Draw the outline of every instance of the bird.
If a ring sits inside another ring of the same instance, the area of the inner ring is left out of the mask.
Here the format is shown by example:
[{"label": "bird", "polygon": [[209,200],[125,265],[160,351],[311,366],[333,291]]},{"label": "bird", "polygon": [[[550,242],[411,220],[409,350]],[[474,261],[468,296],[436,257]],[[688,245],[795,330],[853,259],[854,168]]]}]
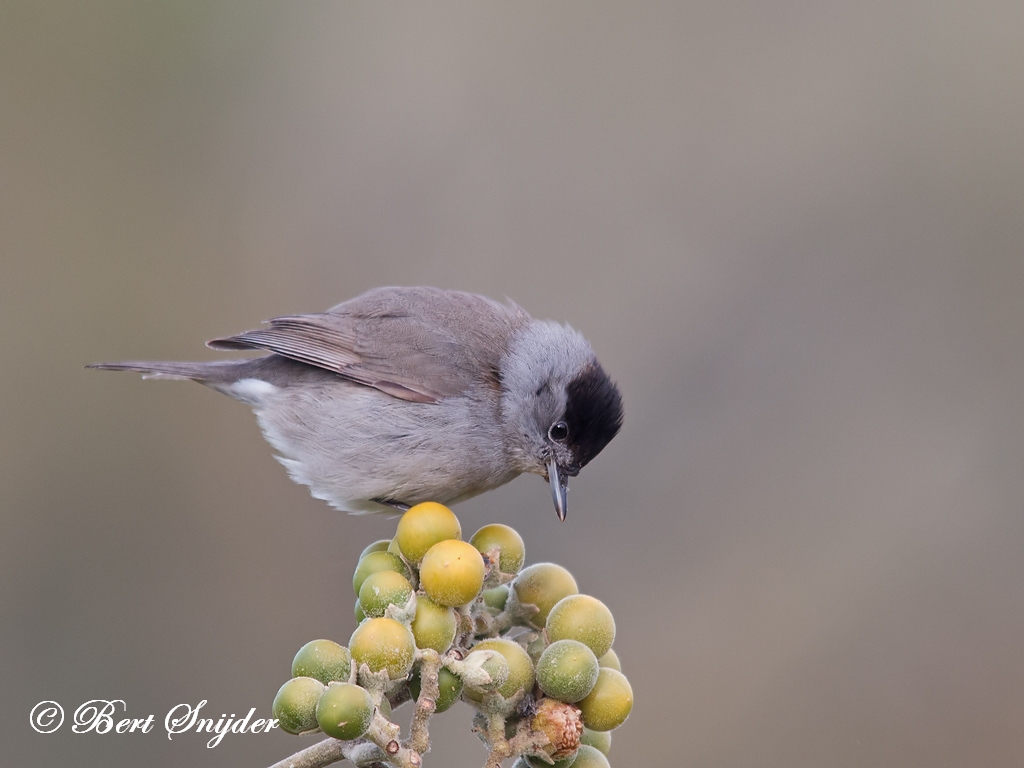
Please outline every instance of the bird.
[{"label": "bird", "polygon": [[251,406],[263,434],[294,481],[309,487],[311,495],[339,510],[357,514],[402,511],[427,500],[451,505],[498,487],[525,473],[540,475],[549,483],[558,520],[566,519],[568,482],[618,434],[623,420],[622,396],[584,337],[567,324],[535,319],[509,299],[502,303],[477,294],[435,287],[392,287],[375,288],[322,312],[275,317],[254,330],[206,342],[211,349],[261,351],[263,356],[207,362],[131,361],[91,364],[89,368],[141,372],[145,378],[193,380]]}]

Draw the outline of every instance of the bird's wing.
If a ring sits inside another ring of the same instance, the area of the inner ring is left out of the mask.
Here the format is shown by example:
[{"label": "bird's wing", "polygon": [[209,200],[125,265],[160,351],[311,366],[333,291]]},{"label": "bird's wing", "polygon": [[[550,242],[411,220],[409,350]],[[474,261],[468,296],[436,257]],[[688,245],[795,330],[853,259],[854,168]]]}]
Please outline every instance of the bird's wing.
[{"label": "bird's wing", "polygon": [[384,288],[371,291],[322,313],[287,316],[269,320],[267,327],[208,342],[213,349],[261,349],[336,373],[347,380],[370,386],[401,399],[416,402],[432,402],[464,392],[475,383],[497,376],[497,365],[514,330],[530,319],[526,313],[515,305],[503,305],[473,294],[426,288]]}]

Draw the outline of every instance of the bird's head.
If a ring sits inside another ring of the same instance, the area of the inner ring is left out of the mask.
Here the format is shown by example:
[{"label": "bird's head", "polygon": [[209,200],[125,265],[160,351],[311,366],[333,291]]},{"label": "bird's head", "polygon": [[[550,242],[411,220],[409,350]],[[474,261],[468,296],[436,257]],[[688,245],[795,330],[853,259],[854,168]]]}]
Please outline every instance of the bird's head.
[{"label": "bird's head", "polygon": [[565,520],[568,478],[573,477],[607,445],[620,429],[623,416],[622,400],[617,388],[602,368],[587,341],[572,328],[547,321],[533,321],[516,335],[501,363],[502,418],[506,433],[506,444],[518,470],[542,475],[550,482],[558,519]]}]

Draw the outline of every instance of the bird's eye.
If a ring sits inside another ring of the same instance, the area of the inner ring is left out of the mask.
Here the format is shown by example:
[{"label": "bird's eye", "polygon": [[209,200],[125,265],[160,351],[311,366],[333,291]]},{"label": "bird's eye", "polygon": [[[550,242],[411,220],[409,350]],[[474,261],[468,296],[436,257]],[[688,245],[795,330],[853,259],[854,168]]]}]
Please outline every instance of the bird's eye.
[{"label": "bird's eye", "polygon": [[564,441],[568,435],[568,425],[563,421],[558,421],[549,428],[548,435],[551,440],[558,442]]}]

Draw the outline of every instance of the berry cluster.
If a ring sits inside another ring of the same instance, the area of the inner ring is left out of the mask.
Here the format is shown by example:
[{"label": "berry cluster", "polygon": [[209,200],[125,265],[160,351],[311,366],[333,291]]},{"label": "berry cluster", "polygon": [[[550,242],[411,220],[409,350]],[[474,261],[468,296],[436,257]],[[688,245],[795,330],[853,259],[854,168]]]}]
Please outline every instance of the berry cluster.
[{"label": "berry cluster", "polygon": [[[353,575],[358,625],[347,648],[329,640],[313,640],[298,651],[292,665],[292,678],[281,687],[272,706],[281,728],[294,734],[321,731],[341,742],[317,745],[289,760],[287,764],[324,765],[344,756],[360,766],[386,764],[403,768],[417,768],[429,746],[428,723],[431,714],[443,712],[461,699],[479,710],[473,726],[490,751],[485,768],[497,768],[505,757],[520,756],[514,767],[606,768],[612,730],[623,723],[632,709],[632,692],[614,651],[615,623],[610,610],[598,599],[579,593],[574,577],[565,568],[548,562],[525,566],[524,541],[514,529],[498,524],[484,526],[465,543],[458,518],[446,506],[428,502],[412,507],[400,519],[394,539],[376,542],[365,549]],[[401,741],[399,727],[392,722],[392,709],[411,699],[415,704],[409,737]]]}]

